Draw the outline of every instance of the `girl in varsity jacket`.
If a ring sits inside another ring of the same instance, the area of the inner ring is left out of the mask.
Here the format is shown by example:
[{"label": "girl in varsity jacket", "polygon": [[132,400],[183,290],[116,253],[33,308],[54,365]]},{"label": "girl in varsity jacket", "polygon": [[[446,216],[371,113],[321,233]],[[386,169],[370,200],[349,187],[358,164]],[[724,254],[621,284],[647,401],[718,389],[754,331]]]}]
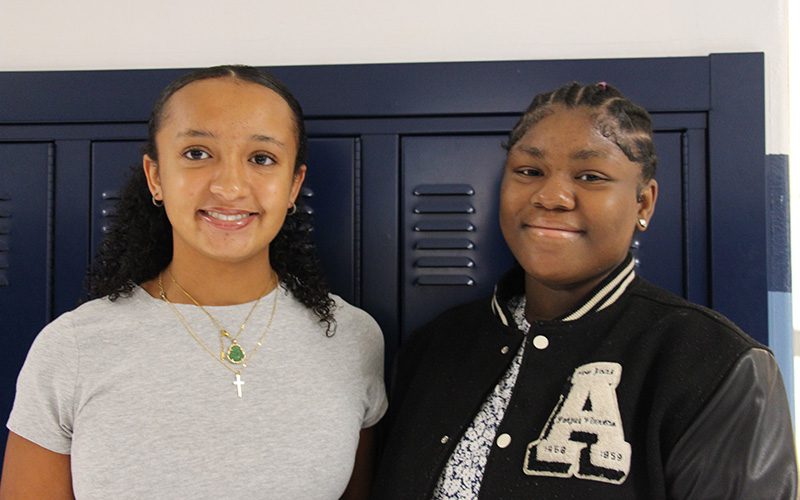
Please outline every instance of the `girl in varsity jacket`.
[{"label": "girl in varsity jacket", "polygon": [[586,86],[574,83],[536,97],[510,134],[500,196],[500,227],[518,265],[499,281],[492,297],[448,311],[415,333],[398,358],[390,408],[390,428],[374,492],[376,498],[416,499],[420,498],[709,499],[790,499],[796,497],[797,471],[786,393],[773,355],[718,313],[686,301],[638,277],[629,250],[634,233],[648,230],[659,190],[654,178],[656,161],[650,115],[605,82]]}]

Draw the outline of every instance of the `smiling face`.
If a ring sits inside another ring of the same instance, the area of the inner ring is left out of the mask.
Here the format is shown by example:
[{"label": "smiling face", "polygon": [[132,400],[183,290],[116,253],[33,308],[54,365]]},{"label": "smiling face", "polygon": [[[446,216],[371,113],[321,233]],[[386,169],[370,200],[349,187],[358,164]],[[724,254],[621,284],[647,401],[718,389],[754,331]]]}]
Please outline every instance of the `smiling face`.
[{"label": "smiling face", "polygon": [[269,245],[280,229],[289,208],[297,197],[305,172],[305,165],[294,171],[297,148],[297,133],[290,108],[278,94],[260,85],[226,77],[201,80],[189,84],[176,92],[167,102],[156,138],[158,162],[145,154],[144,167],[150,190],[156,200],[162,200],[173,231],[173,259],[201,266],[204,259],[220,262],[258,261],[268,263]]},{"label": "smiling face", "polygon": [[567,108],[561,105],[552,105],[552,113],[538,121],[509,151],[501,187],[500,210],[500,225],[506,241],[517,260],[525,270],[529,281],[556,290],[579,289],[587,293],[625,259],[639,217],[649,222],[655,203],[658,188],[654,180],[643,182],[640,165],[629,160],[618,146],[599,132],[592,112],[586,107]]}]

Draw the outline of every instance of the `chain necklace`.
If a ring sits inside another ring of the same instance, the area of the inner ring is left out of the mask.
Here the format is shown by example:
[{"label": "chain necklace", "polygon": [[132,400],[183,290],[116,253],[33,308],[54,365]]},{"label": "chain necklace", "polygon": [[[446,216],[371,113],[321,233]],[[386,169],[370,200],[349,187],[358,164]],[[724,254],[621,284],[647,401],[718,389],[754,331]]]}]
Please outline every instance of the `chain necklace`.
[{"label": "chain necklace", "polygon": [[[234,374],[235,378],[232,383],[236,386],[238,398],[242,398],[242,387],[245,383],[241,377],[241,370],[232,367],[217,356],[199,337],[191,327],[186,319],[172,302],[168,300],[163,286],[162,273],[159,273],[158,282],[160,298],[169,305],[184,327],[190,335],[202,348],[225,368]],[[270,328],[276,313],[278,297],[279,293],[277,276],[273,273],[276,286],[274,291],[275,295],[273,302],[272,309],[266,326],[249,355],[250,360],[262,345],[265,338]],[[247,363],[241,362],[242,369],[247,367]],[[196,304],[202,309],[202,305]]]},{"label": "chain necklace", "polygon": [[[238,338],[242,333],[264,294],[261,294],[255,302],[244,320],[240,325],[239,329],[236,335],[232,336],[226,328],[212,315],[186,290],[180,285],[169,270],[167,270],[172,283],[188,298],[208,316],[218,329],[220,334],[219,338],[220,348],[219,355],[221,360],[227,359],[230,363],[237,364],[244,363],[246,357],[246,353],[242,346],[238,343]],[[224,339],[228,338],[231,343],[227,350],[225,350]],[[271,283],[267,286],[266,290],[270,289]]]}]

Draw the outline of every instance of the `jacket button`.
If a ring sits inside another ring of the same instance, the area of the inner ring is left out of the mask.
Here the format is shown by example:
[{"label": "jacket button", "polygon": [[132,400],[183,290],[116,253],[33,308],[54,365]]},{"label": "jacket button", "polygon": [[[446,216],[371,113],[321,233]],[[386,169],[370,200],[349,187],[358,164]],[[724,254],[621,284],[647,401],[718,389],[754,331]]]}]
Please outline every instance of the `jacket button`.
[{"label": "jacket button", "polygon": [[511,442],[511,437],[508,433],[503,433],[496,439],[496,443],[499,448],[504,448],[508,447]]},{"label": "jacket button", "polygon": [[548,338],[542,335],[539,335],[535,336],[532,343],[537,349],[542,350],[546,349],[549,345],[549,341]]},{"label": "jacket button", "polygon": [[503,346],[500,351],[503,354],[507,354],[509,351],[509,347],[507,346]]},{"label": "jacket button", "polygon": [[446,444],[449,440],[449,436],[445,435],[440,439],[440,443],[442,444]]}]

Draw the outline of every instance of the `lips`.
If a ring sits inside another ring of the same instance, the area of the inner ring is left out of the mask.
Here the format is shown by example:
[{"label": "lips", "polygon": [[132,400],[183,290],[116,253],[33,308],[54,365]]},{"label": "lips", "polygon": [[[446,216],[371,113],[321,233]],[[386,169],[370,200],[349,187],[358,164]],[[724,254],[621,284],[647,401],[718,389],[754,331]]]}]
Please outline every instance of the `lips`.
[{"label": "lips", "polygon": [[534,235],[545,238],[562,239],[573,239],[582,235],[584,231],[572,225],[560,222],[546,221],[533,221],[531,222],[522,224],[523,228],[533,233]]},{"label": "lips", "polygon": [[218,220],[231,222],[236,221],[242,220],[250,215],[250,213],[244,213],[230,214],[230,215],[219,212],[209,210],[204,213],[213,218]]},{"label": "lips", "polygon": [[206,222],[215,227],[226,230],[232,230],[242,228],[246,226],[258,216],[258,212],[252,212],[238,209],[218,208],[210,208],[208,209],[202,209],[198,210],[199,217]]}]

